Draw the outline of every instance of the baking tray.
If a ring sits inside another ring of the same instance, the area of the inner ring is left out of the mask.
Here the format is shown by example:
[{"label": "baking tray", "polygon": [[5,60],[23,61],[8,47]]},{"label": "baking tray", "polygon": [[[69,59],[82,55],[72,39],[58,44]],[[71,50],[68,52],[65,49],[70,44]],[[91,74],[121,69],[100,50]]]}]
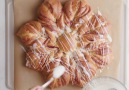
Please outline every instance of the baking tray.
[{"label": "baking tray", "polygon": [[[5,55],[6,59],[6,75],[5,79],[6,89],[9,90],[14,90],[14,58],[15,60],[14,55],[14,37],[15,39],[14,30],[14,12],[13,7],[14,5],[13,0],[6,0],[5,3],[6,19],[6,31],[5,29],[6,37],[6,57]],[[128,76],[129,74],[127,72],[127,68],[125,67],[128,67],[127,63],[127,59],[128,57],[127,52],[129,52],[127,48],[127,43],[126,39],[127,40],[126,21],[127,17],[126,19],[126,13],[127,5],[126,7],[127,1],[122,1],[124,2],[123,5],[123,16],[122,20],[123,24],[122,28],[123,32],[121,34],[121,38],[120,53],[121,56],[120,57],[119,72],[118,79],[127,86],[127,88],[129,87],[129,83],[128,83],[129,81]]]},{"label": "baking tray", "polygon": [[6,47],[5,45],[6,49],[5,47],[6,55],[5,57],[6,61],[6,67],[5,65],[6,69],[6,71],[5,75],[6,73],[5,82],[7,90],[14,90],[14,15],[13,4],[13,0],[6,0],[5,3],[5,9],[6,13],[5,11],[6,15],[6,29],[5,33],[6,37],[5,35],[6,39],[6,45],[5,43]]}]

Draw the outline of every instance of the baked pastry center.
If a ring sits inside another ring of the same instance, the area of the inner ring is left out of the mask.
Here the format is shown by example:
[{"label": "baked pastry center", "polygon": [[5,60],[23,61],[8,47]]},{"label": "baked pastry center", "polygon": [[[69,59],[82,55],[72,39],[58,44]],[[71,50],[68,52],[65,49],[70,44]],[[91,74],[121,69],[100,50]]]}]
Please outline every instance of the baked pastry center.
[{"label": "baked pastry center", "polygon": [[61,50],[65,52],[72,51],[76,50],[77,47],[75,38],[72,34],[68,33],[64,33],[60,36],[59,37],[57,40],[58,45]]},{"label": "baked pastry center", "polygon": [[68,0],[65,4],[61,4],[60,0],[45,0],[38,10],[38,20],[36,21],[31,21],[26,24],[22,27],[20,29],[17,34],[26,47],[27,48],[26,55],[26,66],[30,68],[38,71],[42,73],[44,77],[44,79],[48,80],[52,77],[52,73],[54,68],[60,65],[63,65],[66,69],[65,73],[59,78],[54,80],[49,87],[54,88],[67,85],[72,82],[72,85],[76,85],[82,87],[95,76],[97,70],[101,69],[107,65],[108,65],[111,60],[112,53],[111,52],[111,48],[110,43],[111,45],[112,40],[109,34],[109,24],[99,11],[97,12],[99,13],[94,14],[90,7],[85,0]]}]

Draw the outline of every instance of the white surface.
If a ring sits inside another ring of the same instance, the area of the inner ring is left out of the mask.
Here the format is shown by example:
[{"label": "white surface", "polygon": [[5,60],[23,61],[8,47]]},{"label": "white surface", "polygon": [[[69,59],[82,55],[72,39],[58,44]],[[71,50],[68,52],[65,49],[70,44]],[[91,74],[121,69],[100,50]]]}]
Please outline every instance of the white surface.
[{"label": "white surface", "polygon": [[5,0],[0,0],[0,90],[6,90],[6,87],[5,84],[6,86],[5,81]]},{"label": "white surface", "polygon": [[[5,9],[6,3],[5,5],[6,1],[9,2],[11,2],[11,0],[4,0],[0,0],[0,61],[1,59],[0,64],[0,90],[13,90],[12,87],[13,89],[12,85],[13,87],[14,83],[13,75],[9,73],[14,73],[13,71],[15,70],[11,68],[15,67],[14,66],[14,63],[11,61],[9,60],[12,59],[13,56],[14,58],[13,52],[14,50],[11,45],[10,46],[7,42],[7,40],[10,42],[12,42],[12,40],[9,40],[15,36],[13,36],[7,35],[7,32],[8,34],[13,33],[12,35],[15,33],[11,31],[14,31],[14,29],[12,29],[13,25],[12,27],[13,21],[8,20],[6,24],[5,23],[7,19],[6,16],[6,15],[10,15],[8,16],[7,17],[8,17],[12,16],[12,12],[13,13],[10,7],[12,5],[10,4],[9,3],[8,8],[6,7]],[[7,14],[5,11],[5,10],[9,9],[9,13],[11,14]],[[10,50],[12,51],[9,51],[13,54],[6,53]],[[8,28],[5,27],[8,25]],[[11,47],[11,49],[7,49],[9,48]],[[10,23],[12,24],[7,24]],[[12,48],[13,50],[11,50]]]}]

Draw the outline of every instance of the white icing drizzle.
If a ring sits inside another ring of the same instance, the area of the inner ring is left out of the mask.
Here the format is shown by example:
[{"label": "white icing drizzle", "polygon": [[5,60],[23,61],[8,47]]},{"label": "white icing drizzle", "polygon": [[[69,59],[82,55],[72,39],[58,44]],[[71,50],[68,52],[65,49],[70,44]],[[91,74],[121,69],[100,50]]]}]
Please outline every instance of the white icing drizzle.
[{"label": "white icing drizzle", "polygon": [[80,24],[83,24],[84,22],[84,20],[80,18],[79,21]]},{"label": "white icing drizzle", "polygon": [[87,51],[83,48],[80,48],[81,53],[82,52],[86,52]]},{"label": "white icing drizzle", "polygon": [[107,38],[109,41],[110,42],[112,42],[112,39],[110,35],[108,33]]},{"label": "white icing drizzle", "polygon": [[73,53],[70,51],[66,53],[66,57],[68,58],[73,57]]},{"label": "white icing drizzle", "polygon": [[49,55],[45,54],[42,56],[45,58],[43,58],[45,65],[41,68],[44,69],[45,68],[48,56]]},{"label": "white icing drizzle", "polygon": [[52,33],[57,39],[59,37],[57,33],[58,32],[53,31]]},{"label": "white icing drizzle", "polygon": [[[26,53],[27,55],[29,57],[25,59],[28,61],[28,58],[30,59],[33,64],[34,64],[34,60],[32,59],[28,53]],[[33,68],[37,68],[33,65],[32,64]],[[31,64],[27,64],[30,66],[31,66]]]},{"label": "white icing drizzle", "polygon": [[102,14],[98,8],[98,15],[102,16]]},{"label": "white icing drizzle", "polygon": [[26,58],[26,65],[27,67],[31,67],[30,61]]},{"label": "white icing drizzle", "polygon": [[[84,59],[86,66],[87,64],[88,72],[91,76],[92,74],[90,70],[89,65],[88,65],[86,60],[83,54],[81,54],[81,52],[79,56],[78,52],[75,51],[76,55],[77,53],[76,57],[77,59],[76,60],[79,66],[86,68],[81,64],[82,63],[78,60],[80,60],[79,57],[81,55],[81,57]],[[89,74],[88,76],[89,81],[90,79]],[[85,74],[87,75],[86,72]]]},{"label": "white icing drizzle", "polygon": [[75,27],[78,27],[79,25],[79,23],[77,23],[76,22]]},{"label": "white icing drizzle", "polygon": [[41,33],[42,37],[43,37],[47,38],[48,36],[46,33],[46,31],[44,27],[42,27],[42,32]]},{"label": "white icing drizzle", "polygon": [[60,30],[60,33],[63,34],[64,32],[64,30]]},{"label": "white icing drizzle", "polygon": [[[75,75],[74,72],[71,72],[68,67],[65,67],[67,72],[71,75]],[[63,62],[66,66],[67,64]],[[69,67],[71,67],[70,65]],[[62,62],[62,61],[61,60],[61,62]]]},{"label": "white icing drizzle", "polygon": [[37,33],[38,38],[41,33],[37,31],[34,27],[29,24],[28,24],[34,31],[36,33]]},{"label": "white icing drizzle", "polygon": [[50,54],[50,51],[48,50],[46,50],[45,46],[42,44],[40,40],[37,40],[40,45],[44,50],[47,54]]},{"label": "white icing drizzle", "polygon": [[43,47],[43,45],[40,40],[37,40],[41,47]]},{"label": "white icing drizzle", "polygon": [[[71,47],[72,46],[74,48],[74,45],[71,42],[66,34],[64,33],[63,35],[64,35],[64,37],[66,38],[66,41],[68,41],[68,43],[70,43],[68,44]],[[72,48],[69,49],[72,51]],[[69,44],[70,44],[70,45]]]},{"label": "white icing drizzle", "polygon": [[94,26],[87,16],[86,15],[87,20],[88,20],[90,25],[91,25],[93,30],[95,30],[95,27]]},{"label": "white icing drizzle", "polygon": [[77,33],[77,31],[75,29],[72,33],[73,35]]},{"label": "white icing drizzle", "polygon": [[37,45],[37,44],[35,43],[30,47],[31,49],[38,59],[40,59],[40,57],[39,53],[36,52],[37,47],[36,49]]},{"label": "white icing drizzle", "polygon": [[52,62],[56,59],[52,57],[51,57],[48,59]]},{"label": "white icing drizzle", "polygon": [[50,64],[49,59],[49,54],[46,58],[45,67],[46,65],[47,71],[48,72],[50,72],[50,67],[49,62]]},{"label": "white icing drizzle", "polygon": [[69,50],[62,41],[58,40],[60,43],[63,49],[64,51],[66,47],[67,50]]},{"label": "white icing drizzle", "polygon": [[99,35],[100,39],[103,39],[104,36],[102,35],[96,30],[97,34]]},{"label": "white icing drizzle", "polygon": [[[98,16],[95,15],[96,18],[99,23],[100,23],[101,27],[103,27],[106,33],[107,34],[108,34],[107,29],[108,28],[105,28],[102,22],[98,17]],[[103,19],[104,19],[104,18],[103,17]]]},{"label": "white icing drizzle", "polygon": [[105,37],[103,35],[99,35],[100,39],[103,39]]},{"label": "white icing drizzle", "polygon": [[79,40],[82,42],[80,42],[82,47],[83,47],[84,43],[81,37],[82,36],[79,36]]},{"label": "white icing drizzle", "polygon": [[72,31],[68,26],[67,26],[65,26],[65,28],[68,34],[69,33]]},{"label": "white icing drizzle", "polygon": [[[85,35],[85,33],[84,28],[83,30],[82,30]],[[87,27],[87,24],[86,25]]]},{"label": "white icing drizzle", "polygon": [[90,80],[90,75],[88,71],[86,70],[84,66],[81,65],[81,69],[82,67],[84,74],[85,72],[86,76],[87,74]]},{"label": "white icing drizzle", "polygon": [[26,52],[26,50],[21,44],[20,47],[24,50],[22,51]]},{"label": "white icing drizzle", "polygon": [[[95,15],[98,21],[101,25],[101,27],[103,27],[107,35],[108,40],[110,41],[108,42],[112,42],[112,39],[109,35],[107,31],[108,29],[104,27],[101,20]],[[98,14],[102,16],[102,15],[98,9]],[[103,61],[103,62],[102,66],[105,62]],[[103,56],[103,60],[105,60],[104,58]],[[103,17],[103,19],[104,19],[104,18]],[[107,63],[107,60],[106,61]]]},{"label": "white icing drizzle", "polygon": [[69,66],[67,67],[66,66],[66,71],[68,71],[72,76],[73,74],[73,72],[71,72],[68,67],[72,68],[73,69],[75,69],[71,66],[70,66],[71,65],[62,61],[59,61],[65,65]]},{"label": "white icing drizzle", "polygon": [[41,31],[42,29],[42,34],[46,33],[45,32],[45,28],[43,26],[42,28]]},{"label": "white icing drizzle", "polygon": [[36,49],[37,45],[35,42],[32,47],[34,49]]}]

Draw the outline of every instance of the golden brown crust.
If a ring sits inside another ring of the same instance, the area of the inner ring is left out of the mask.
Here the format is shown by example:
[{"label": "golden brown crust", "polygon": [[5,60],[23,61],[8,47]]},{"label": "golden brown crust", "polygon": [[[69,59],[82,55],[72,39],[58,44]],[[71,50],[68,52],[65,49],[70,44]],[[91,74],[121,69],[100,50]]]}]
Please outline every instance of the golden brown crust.
[{"label": "golden brown crust", "polygon": [[69,23],[71,20],[72,22],[78,10],[79,6],[79,0],[70,0],[66,2],[64,6],[64,9],[63,9],[66,16],[69,20]]},{"label": "golden brown crust", "polygon": [[51,30],[57,31],[57,27],[56,22],[60,17],[62,12],[62,6],[60,0],[45,0],[44,2],[40,7],[38,11],[38,18],[39,22],[41,22],[43,26],[50,29]]},{"label": "golden brown crust", "polygon": [[75,30],[76,30],[86,22],[87,23],[90,18],[92,14],[91,13],[91,9],[89,5],[83,0],[81,0],[80,3],[79,9],[78,12],[77,12],[72,24],[72,27],[71,28]]},{"label": "golden brown crust", "polygon": [[76,48],[76,42],[74,37],[70,34],[66,33],[67,34],[63,34],[59,37],[57,43],[58,41],[58,45],[60,49],[61,50],[65,52],[70,51],[74,51]]},{"label": "golden brown crust", "polygon": [[[45,63],[43,59],[43,58],[47,56],[42,54],[44,53],[40,53],[35,51],[35,52],[31,50],[27,52],[26,55],[26,66],[30,68],[38,71],[42,71],[42,67],[43,67]],[[41,49],[39,50],[43,52],[43,50],[42,51]]]},{"label": "golden brown crust", "polygon": [[37,38],[41,37],[41,29],[42,27],[40,23],[36,21],[31,21],[25,24],[25,25],[21,27],[17,34],[18,38],[19,36],[21,40],[26,46],[27,44],[27,46],[32,44]]}]

